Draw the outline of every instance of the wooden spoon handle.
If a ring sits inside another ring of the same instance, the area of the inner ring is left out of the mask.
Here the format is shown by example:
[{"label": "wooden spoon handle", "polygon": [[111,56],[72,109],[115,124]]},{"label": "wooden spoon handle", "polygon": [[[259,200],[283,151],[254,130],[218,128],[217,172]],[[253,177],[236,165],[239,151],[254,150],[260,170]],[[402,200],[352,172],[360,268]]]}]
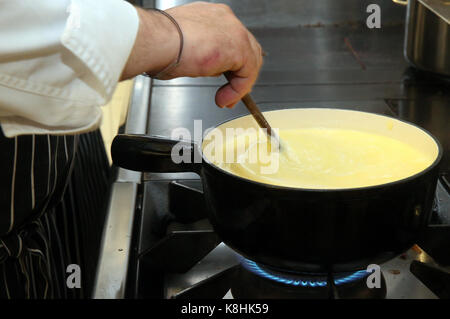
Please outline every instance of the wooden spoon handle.
[{"label": "wooden spoon handle", "polygon": [[[278,142],[280,142],[279,138],[276,134],[272,129],[270,125],[258,107],[253,99],[250,94],[247,94],[241,98],[242,101],[250,113],[261,128],[266,129],[267,134],[271,137],[275,138]],[[228,81],[231,81],[231,73],[229,72],[225,72],[224,75]]]},{"label": "wooden spoon handle", "polygon": [[269,136],[273,136],[274,132],[271,127],[270,125],[260,110],[257,106],[250,94],[247,94],[241,99],[244,104],[252,115],[260,127],[266,129]]}]

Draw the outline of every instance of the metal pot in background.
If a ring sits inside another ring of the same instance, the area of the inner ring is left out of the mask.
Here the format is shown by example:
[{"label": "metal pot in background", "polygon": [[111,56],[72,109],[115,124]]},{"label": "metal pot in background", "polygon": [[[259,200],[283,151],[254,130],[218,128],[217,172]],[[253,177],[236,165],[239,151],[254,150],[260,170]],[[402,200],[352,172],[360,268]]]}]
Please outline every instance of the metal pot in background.
[{"label": "metal pot in background", "polygon": [[446,76],[450,76],[450,0],[392,0],[397,4],[407,5],[406,25],[405,36],[404,53],[405,57],[410,64],[419,69],[436,73]]}]

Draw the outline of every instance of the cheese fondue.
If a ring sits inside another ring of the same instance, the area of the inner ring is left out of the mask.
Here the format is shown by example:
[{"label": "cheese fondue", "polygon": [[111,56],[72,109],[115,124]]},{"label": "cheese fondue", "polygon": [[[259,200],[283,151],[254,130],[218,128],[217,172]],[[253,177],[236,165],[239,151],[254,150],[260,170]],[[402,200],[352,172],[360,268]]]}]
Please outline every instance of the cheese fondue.
[{"label": "cheese fondue", "polygon": [[[224,155],[229,155],[230,160],[214,159],[213,163],[225,170],[234,174],[254,181],[281,186],[316,189],[333,189],[362,187],[383,184],[406,178],[423,170],[432,164],[435,158],[435,154],[428,154],[423,151],[397,139],[379,134],[349,129],[313,127],[280,130],[279,135],[285,146],[280,152],[276,169],[267,169],[274,163],[269,163],[265,155],[270,155],[270,143],[261,140],[261,135],[255,130],[253,134],[241,134],[228,139],[219,146]],[[266,167],[266,174],[262,171]]]}]

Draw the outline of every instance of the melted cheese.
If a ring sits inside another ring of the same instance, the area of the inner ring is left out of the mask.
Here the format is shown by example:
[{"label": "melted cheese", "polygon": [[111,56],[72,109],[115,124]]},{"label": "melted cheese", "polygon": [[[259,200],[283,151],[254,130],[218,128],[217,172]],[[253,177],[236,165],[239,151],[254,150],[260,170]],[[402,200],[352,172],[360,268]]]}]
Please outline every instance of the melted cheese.
[{"label": "melted cheese", "polygon": [[[383,184],[406,178],[420,172],[432,164],[435,156],[429,155],[401,141],[385,136],[366,132],[347,129],[307,128],[303,129],[281,130],[279,134],[285,146],[280,153],[278,165],[268,162],[268,157],[263,155],[274,154],[267,152],[267,143],[258,139],[258,134],[242,135],[227,140],[222,146],[222,153],[229,156],[228,160],[219,160],[213,161],[216,165],[234,174],[251,180],[269,184],[299,188],[322,189],[334,189],[363,187]],[[277,166],[276,170],[270,169],[271,165]],[[253,151],[257,153],[256,160]]]}]

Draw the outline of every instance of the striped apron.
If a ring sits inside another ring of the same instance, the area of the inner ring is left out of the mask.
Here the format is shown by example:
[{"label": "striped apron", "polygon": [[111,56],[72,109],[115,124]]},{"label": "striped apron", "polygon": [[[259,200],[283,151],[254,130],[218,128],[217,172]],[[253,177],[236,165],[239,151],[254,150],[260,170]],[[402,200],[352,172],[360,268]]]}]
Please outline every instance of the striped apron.
[{"label": "striped apron", "polygon": [[[109,170],[101,136],[98,131],[82,135],[66,136],[32,135],[6,138],[0,130],[0,298],[78,298],[88,296],[94,278],[97,248],[100,242],[104,211],[109,182]],[[80,265],[83,282],[82,287],[69,287],[66,283],[67,267],[72,264]]]}]

